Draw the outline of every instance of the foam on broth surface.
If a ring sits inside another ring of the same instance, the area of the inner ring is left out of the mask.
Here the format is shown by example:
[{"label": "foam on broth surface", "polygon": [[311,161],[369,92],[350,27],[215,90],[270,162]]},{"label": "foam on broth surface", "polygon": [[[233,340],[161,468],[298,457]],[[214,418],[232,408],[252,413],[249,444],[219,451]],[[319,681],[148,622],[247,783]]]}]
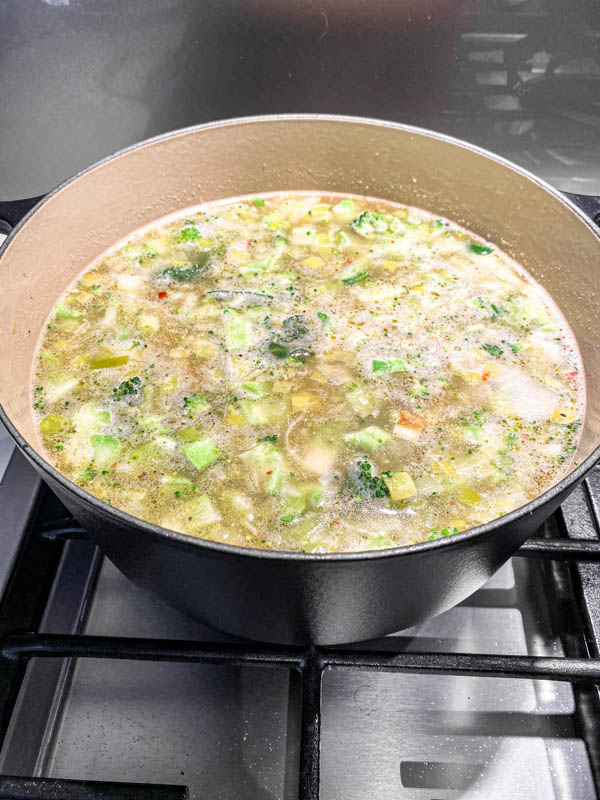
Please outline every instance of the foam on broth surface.
[{"label": "foam on broth surface", "polygon": [[32,383],[32,402],[46,457],[65,475],[101,499],[149,521],[194,536],[250,547],[323,552],[389,547],[448,535],[500,516],[540,494],[563,474],[575,453],[584,407],[583,370],[574,337],[552,299],[520,266],[495,247],[449,221],[420,210],[370,198],[292,193],[232,200],[203,206],[182,217],[159,221],[92,265],[58,302],[40,342]]}]

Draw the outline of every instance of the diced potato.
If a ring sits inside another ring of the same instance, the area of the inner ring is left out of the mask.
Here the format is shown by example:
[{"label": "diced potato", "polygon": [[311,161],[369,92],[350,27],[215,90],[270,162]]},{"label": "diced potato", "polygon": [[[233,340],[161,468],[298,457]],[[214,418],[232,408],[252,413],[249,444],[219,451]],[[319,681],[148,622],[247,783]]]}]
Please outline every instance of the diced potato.
[{"label": "diced potato", "polygon": [[233,427],[242,427],[246,424],[246,420],[244,416],[241,412],[237,410],[233,404],[229,404],[227,408],[226,414],[224,418],[225,423]]},{"label": "diced potato", "polygon": [[394,260],[387,260],[382,265],[384,269],[388,271],[393,272],[398,268],[399,264],[399,262]]},{"label": "diced potato", "polygon": [[412,441],[418,440],[425,425],[425,420],[418,416],[405,411],[400,411],[397,415],[393,431],[394,435],[407,440]]},{"label": "diced potato", "polygon": [[375,397],[365,388],[360,386],[349,392],[346,397],[351,406],[356,413],[362,417],[369,416],[375,409],[377,405]]},{"label": "diced potato", "polygon": [[447,477],[456,477],[457,473],[456,467],[453,462],[449,459],[442,459],[444,460],[434,461],[432,467],[437,471]]},{"label": "diced potato", "polygon": [[197,429],[192,426],[187,426],[177,431],[177,436],[181,439],[186,442],[191,442],[196,441],[201,438],[201,434]]},{"label": "diced potato", "polygon": [[81,279],[81,283],[84,287],[88,288],[94,285],[97,285],[100,279],[100,277],[98,273],[92,270],[83,275]]},{"label": "diced potato", "polygon": [[220,315],[220,309],[215,305],[211,303],[202,303],[198,308],[196,315],[199,319],[217,319]]},{"label": "diced potato", "polygon": [[297,391],[299,392],[294,392],[290,395],[291,399],[292,407],[294,411],[307,411],[315,408],[321,405],[321,398],[316,394],[305,391]]},{"label": "diced potato", "polygon": [[336,451],[318,443],[312,443],[309,447],[302,461],[303,468],[309,472],[318,475],[325,475],[330,472],[334,465],[336,460]]},{"label": "diced potato", "polygon": [[383,479],[390,493],[390,498],[392,502],[398,502],[416,495],[417,491],[416,487],[409,473],[405,472],[396,472],[389,475],[383,475]]},{"label": "diced potato", "polygon": [[289,381],[283,380],[278,380],[273,383],[273,393],[285,394],[289,393],[293,387],[293,383]]},{"label": "diced potato", "polygon": [[198,339],[190,346],[193,353],[194,353],[200,358],[205,359],[209,359],[213,358],[217,355],[218,351],[217,347],[211,342],[207,340]]},{"label": "diced potato", "polygon": [[312,256],[305,259],[303,263],[306,266],[313,269],[317,269],[323,266],[324,262],[322,258],[316,256]]},{"label": "diced potato", "polygon": [[177,391],[178,387],[178,375],[171,375],[165,377],[160,384],[160,390],[164,395],[169,395]]},{"label": "diced potato", "polygon": [[461,502],[471,506],[475,506],[482,502],[483,498],[479,493],[467,487],[465,487],[460,491],[459,495],[459,499]]},{"label": "diced potato", "polygon": [[48,436],[52,436],[64,430],[68,425],[67,419],[60,415],[53,413],[51,413],[42,420],[40,424],[40,430],[43,435]]},{"label": "diced potato", "polygon": [[568,424],[574,422],[577,418],[576,408],[571,407],[557,407],[553,410],[552,421],[561,424]]},{"label": "diced potato", "polygon": [[137,322],[142,332],[146,336],[151,336],[159,330],[160,324],[158,317],[152,315],[142,314],[138,318]]},{"label": "diced potato", "polygon": [[326,377],[323,373],[318,370],[313,370],[310,375],[310,378],[314,381],[320,383],[327,383],[328,381]]},{"label": "diced potato", "polygon": [[229,254],[231,262],[236,266],[241,266],[249,263],[250,259],[250,254],[245,250],[237,248],[232,248]]}]

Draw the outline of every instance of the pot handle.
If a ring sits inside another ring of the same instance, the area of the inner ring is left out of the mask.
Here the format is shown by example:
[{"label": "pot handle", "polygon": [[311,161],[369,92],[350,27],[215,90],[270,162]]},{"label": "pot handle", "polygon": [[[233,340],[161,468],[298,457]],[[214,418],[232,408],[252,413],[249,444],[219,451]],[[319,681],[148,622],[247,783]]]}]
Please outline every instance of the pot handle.
[{"label": "pot handle", "polygon": [[572,202],[587,216],[597,225],[600,227],[600,196],[589,195],[566,192],[562,193]]},{"label": "pot handle", "polygon": [[0,201],[0,234],[8,234],[18,223],[44,196],[44,195],[13,201]]}]

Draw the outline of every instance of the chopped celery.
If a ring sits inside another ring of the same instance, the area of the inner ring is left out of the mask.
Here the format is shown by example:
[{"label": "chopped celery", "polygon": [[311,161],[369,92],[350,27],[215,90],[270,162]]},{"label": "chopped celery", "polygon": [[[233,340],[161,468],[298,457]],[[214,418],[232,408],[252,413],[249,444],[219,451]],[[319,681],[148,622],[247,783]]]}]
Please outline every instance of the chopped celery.
[{"label": "chopped celery", "polygon": [[113,464],[118,457],[121,445],[119,441],[115,436],[109,435],[100,435],[96,434],[90,437],[90,441],[94,450],[94,460],[97,467],[101,469],[106,468]]},{"label": "chopped celery", "polygon": [[192,426],[188,426],[181,429],[177,432],[177,436],[181,439],[186,442],[193,442],[198,440],[202,438],[202,434],[198,430]]},{"label": "chopped celery", "polygon": [[416,495],[417,491],[416,487],[409,473],[405,472],[396,472],[383,475],[383,479],[389,491],[391,502],[397,502]]},{"label": "chopped celery", "polygon": [[187,503],[185,507],[187,516],[192,518],[191,520],[192,524],[203,526],[209,525],[218,522],[221,518],[219,512],[213,505],[207,494],[202,494]]},{"label": "chopped celery", "polygon": [[239,455],[242,462],[253,471],[253,476],[256,484],[265,491],[276,494],[282,490],[284,482],[283,478],[287,468],[283,457],[275,445],[269,441],[262,441]]},{"label": "chopped celery", "polygon": [[59,361],[58,357],[45,351],[41,351],[40,356],[41,360],[49,367],[54,367],[58,365]]},{"label": "chopped celery", "polygon": [[368,426],[360,430],[347,434],[343,437],[345,441],[356,446],[371,450],[386,444],[391,438],[387,432],[376,426]]},{"label": "chopped celery", "polygon": [[379,535],[369,539],[368,543],[370,547],[380,549],[384,548],[388,548],[396,546],[396,543],[388,536],[383,535]]},{"label": "chopped celery", "polygon": [[249,315],[238,312],[231,309],[225,309],[224,327],[225,341],[228,349],[236,351],[249,349],[255,344],[255,340],[253,320]]},{"label": "chopped celery", "polygon": [[211,407],[210,403],[206,399],[205,397],[197,393],[191,395],[183,398],[183,407],[186,409],[198,412],[203,412],[208,411]]},{"label": "chopped celery", "polygon": [[53,403],[69,394],[77,387],[79,382],[77,378],[65,374],[61,372],[53,375],[49,377],[45,389],[45,400],[49,403]]},{"label": "chopped celery", "polygon": [[90,369],[94,370],[99,369],[112,368],[126,364],[129,360],[129,355],[121,355],[119,356],[114,356],[98,357],[90,361]]},{"label": "chopped celery", "polygon": [[392,359],[388,360],[372,360],[372,371],[375,372],[391,372],[389,373],[404,372],[408,370],[408,363],[402,359]]},{"label": "chopped celery", "polygon": [[365,388],[360,386],[348,392],[346,396],[348,401],[355,412],[362,417],[367,417],[374,411],[377,405],[375,397]]},{"label": "chopped celery", "polygon": [[243,383],[241,387],[244,391],[256,398],[259,398],[264,396],[270,394],[273,388],[273,381],[254,381],[252,382]]},{"label": "chopped celery", "polygon": [[275,396],[270,397],[264,397],[254,400],[239,400],[239,406],[240,410],[248,424],[258,426],[275,424],[283,421],[287,415],[287,405],[283,397]]},{"label": "chopped celery", "polygon": [[84,403],[73,416],[73,421],[77,434],[86,438],[93,433],[100,433],[106,425],[110,424],[112,416],[110,411],[103,409],[99,409],[96,403]]},{"label": "chopped celery", "polygon": [[194,485],[192,481],[187,476],[176,473],[173,473],[162,476],[161,483],[166,486],[175,490],[191,490]]},{"label": "chopped celery", "polygon": [[205,436],[184,446],[183,451],[186,456],[196,469],[202,470],[220,458],[224,454],[210,437]]},{"label": "chopped celery", "polygon": [[312,509],[316,508],[321,504],[323,493],[323,487],[318,483],[307,483],[288,487],[285,493],[286,499],[286,503],[281,520],[285,522],[290,522]]},{"label": "chopped celery", "polygon": [[48,436],[52,436],[64,430],[69,425],[68,420],[64,417],[54,413],[52,413],[43,418],[40,423],[40,430],[43,435]]},{"label": "chopped celery", "polygon": [[70,308],[60,304],[56,305],[56,319],[59,320],[76,319],[81,317],[81,312]]},{"label": "chopped celery", "polygon": [[317,394],[306,391],[297,391],[290,394],[293,411],[307,411],[315,408],[321,405],[321,399]]}]

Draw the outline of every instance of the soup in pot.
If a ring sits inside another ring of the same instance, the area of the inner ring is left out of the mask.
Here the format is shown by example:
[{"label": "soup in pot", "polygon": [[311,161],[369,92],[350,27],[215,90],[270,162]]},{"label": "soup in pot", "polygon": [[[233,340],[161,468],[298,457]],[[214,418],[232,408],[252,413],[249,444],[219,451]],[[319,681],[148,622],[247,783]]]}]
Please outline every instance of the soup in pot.
[{"label": "soup in pot", "polygon": [[32,405],[47,459],[68,478],[104,501],[145,520],[191,536],[248,547],[311,552],[351,551],[392,547],[451,535],[502,515],[536,497],[560,478],[574,458],[584,409],[582,362],[571,330],[548,294],[515,262],[495,246],[451,222],[421,210],[366,197],[291,193],[239,198],[198,207],[186,215],[157,222],[91,265],[59,300],[41,337],[32,385]]}]

